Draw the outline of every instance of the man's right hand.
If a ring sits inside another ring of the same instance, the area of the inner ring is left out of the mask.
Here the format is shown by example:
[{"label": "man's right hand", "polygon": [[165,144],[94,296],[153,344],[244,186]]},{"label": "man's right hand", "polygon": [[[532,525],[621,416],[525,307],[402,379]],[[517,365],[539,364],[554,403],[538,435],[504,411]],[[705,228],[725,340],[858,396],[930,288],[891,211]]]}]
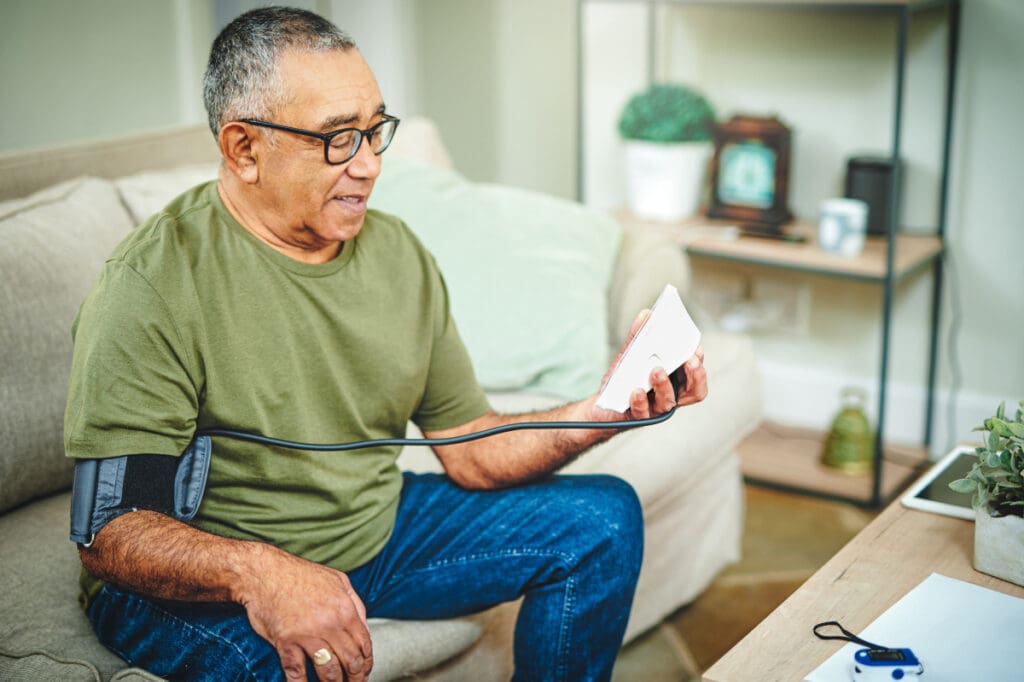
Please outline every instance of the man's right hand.
[{"label": "man's right hand", "polygon": [[[235,598],[246,608],[249,620],[255,631],[271,643],[278,653],[287,680],[306,680],[306,658],[313,660],[318,677],[322,682],[346,680],[350,682],[361,682],[367,679],[373,665],[372,645],[367,624],[365,607],[344,573],[268,547],[272,559]],[[316,665],[314,654],[322,650],[330,654],[330,660]]]},{"label": "man's right hand", "polygon": [[97,533],[93,545],[79,549],[83,564],[95,576],[148,596],[179,601],[234,602],[242,604],[255,631],[277,649],[287,680],[306,680],[306,658],[316,661],[315,654],[322,649],[330,654],[330,660],[315,667],[319,680],[365,682],[373,666],[373,656],[364,605],[344,573],[300,558],[265,543],[232,539],[206,533],[160,513],[142,510],[118,516]]}]

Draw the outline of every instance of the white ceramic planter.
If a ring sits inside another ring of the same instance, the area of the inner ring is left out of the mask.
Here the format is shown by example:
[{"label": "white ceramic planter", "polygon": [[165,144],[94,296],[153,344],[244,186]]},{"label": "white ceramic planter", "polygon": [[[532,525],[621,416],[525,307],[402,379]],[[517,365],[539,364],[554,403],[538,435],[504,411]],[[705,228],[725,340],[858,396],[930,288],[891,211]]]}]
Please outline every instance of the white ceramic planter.
[{"label": "white ceramic planter", "polygon": [[627,178],[628,206],[631,213],[638,218],[665,221],[675,221],[695,214],[698,209],[712,147],[711,142],[657,143],[629,140],[625,144],[625,162]]},{"label": "white ceramic planter", "polygon": [[992,517],[985,508],[977,509],[974,540],[974,566],[978,571],[1024,586],[1024,518],[1015,516]]}]

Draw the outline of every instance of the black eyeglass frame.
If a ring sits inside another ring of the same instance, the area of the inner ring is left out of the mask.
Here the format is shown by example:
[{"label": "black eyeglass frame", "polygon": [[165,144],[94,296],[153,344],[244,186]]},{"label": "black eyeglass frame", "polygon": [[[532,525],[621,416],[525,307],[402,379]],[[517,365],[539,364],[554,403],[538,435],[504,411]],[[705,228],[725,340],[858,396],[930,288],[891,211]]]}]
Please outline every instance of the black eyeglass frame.
[{"label": "black eyeglass frame", "polygon": [[[269,122],[258,119],[240,119],[240,122],[267,128],[275,129],[320,139],[323,143],[324,149],[324,161],[330,165],[341,165],[348,162],[357,155],[365,138],[371,145],[373,136],[381,126],[393,122],[395,127],[392,133],[392,139],[380,150],[373,153],[380,156],[389,146],[400,122],[399,118],[386,114],[382,114],[382,120],[378,123],[365,130],[357,128],[343,128],[327,133],[322,133]],[[329,152],[331,140],[342,133],[356,133],[357,141],[353,143],[351,152],[348,157],[340,161],[330,161]]]}]

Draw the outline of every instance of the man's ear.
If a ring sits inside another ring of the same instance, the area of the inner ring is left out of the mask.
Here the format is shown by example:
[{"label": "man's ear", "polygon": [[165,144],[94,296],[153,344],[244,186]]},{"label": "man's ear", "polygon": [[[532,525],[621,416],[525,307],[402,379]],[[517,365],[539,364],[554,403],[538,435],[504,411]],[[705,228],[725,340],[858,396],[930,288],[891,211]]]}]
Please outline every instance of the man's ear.
[{"label": "man's ear", "polygon": [[259,171],[252,129],[249,125],[236,121],[227,123],[221,128],[218,138],[219,147],[228,169],[242,181],[253,185],[259,180]]}]

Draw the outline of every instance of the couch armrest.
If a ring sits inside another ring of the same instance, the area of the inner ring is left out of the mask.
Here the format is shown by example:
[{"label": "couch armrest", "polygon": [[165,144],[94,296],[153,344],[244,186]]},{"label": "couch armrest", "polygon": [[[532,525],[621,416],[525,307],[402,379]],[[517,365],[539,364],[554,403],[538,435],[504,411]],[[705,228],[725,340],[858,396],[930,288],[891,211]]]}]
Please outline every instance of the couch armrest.
[{"label": "couch armrest", "polygon": [[690,270],[689,263],[682,246],[675,242],[669,234],[651,230],[631,229],[623,229],[622,239],[609,293],[609,342],[616,351],[624,343],[633,322],[640,311],[651,306],[667,284],[674,284],[685,303],[689,306],[688,291],[690,280]]}]

